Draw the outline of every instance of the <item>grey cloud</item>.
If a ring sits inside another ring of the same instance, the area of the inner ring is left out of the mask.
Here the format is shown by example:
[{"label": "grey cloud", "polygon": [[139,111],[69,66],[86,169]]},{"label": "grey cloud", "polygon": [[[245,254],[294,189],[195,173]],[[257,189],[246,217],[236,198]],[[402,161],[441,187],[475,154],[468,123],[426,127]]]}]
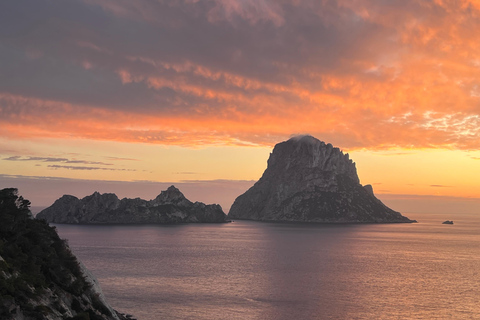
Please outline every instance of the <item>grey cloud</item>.
[{"label": "grey cloud", "polygon": [[65,158],[40,157],[25,157],[25,158],[21,156],[13,156],[5,158],[2,160],[13,161],[33,161],[52,162],[65,162],[69,160]]},{"label": "grey cloud", "polygon": [[93,161],[75,160],[67,160],[69,161],[65,161],[65,163],[72,164],[86,164],[101,165],[105,165],[109,166],[114,164],[101,162]]},{"label": "grey cloud", "polygon": [[15,156],[11,156],[3,159],[1,160],[12,161],[29,161],[50,162],[58,162],[72,164],[82,164],[101,165],[105,165],[109,166],[114,164],[108,163],[94,161],[80,160],[70,160],[66,158],[43,157],[29,157]]},{"label": "grey cloud", "polygon": [[[156,76],[178,81],[186,79],[193,84],[202,85],[208,88],[242,92],[247,90],[228,85],[223,79],[209,80],[187,71],[182,72],[157,66],[130,57],[146,58],[153,62],[176,63],[190,62],[214,70],[228,72],[251,79],[289,85],[293,78],[307,86],[308,76],[302,70],[308,66],[308,71],[356,72],[357,66],[344,64],[346,60],[373,59],[377,54],[367,44],[390,32],[361,19],[348,9],[340,7],[334,3],[293,5],[288,1],[281,2],[263,1],[261,6],[252,2],[245,2],[243,7],[227,8],[218,1],[183,2],[179,1],[157,2],[142,0],[133,2],[87,1],[53,2],[34,0],[3,1],[0,19],[1,59],[10,62],[0,67],[0,89],[7,92],[69,102],[121,109],[135,106],[138,113],[159,109],[171,111],[189,109],[206,102],[213,109],[220,108],[222,104],[172,88],[153,89],[141,81],[122,84],[117,74],[118,69],[125,69],[132,74],[143,77]],[[84,68],[85,63],[92,64],[89,69]],[[117,10],[109,10],[114,4]]]}]

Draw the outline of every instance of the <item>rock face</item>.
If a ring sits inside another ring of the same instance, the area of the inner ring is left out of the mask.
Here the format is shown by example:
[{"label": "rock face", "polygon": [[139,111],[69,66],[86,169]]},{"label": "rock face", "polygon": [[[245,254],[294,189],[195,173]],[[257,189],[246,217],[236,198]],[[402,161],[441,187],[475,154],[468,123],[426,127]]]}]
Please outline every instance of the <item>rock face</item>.
[{"label": "rock face", "polygon": [[115,194],[101,194],[97,192],[82,199],[69,195],[65,195],[60,198],[51,206],[38,213],[36,218],[45,220],[52,223],[67,224],[100,224],[104,223],[127,224],[144,224],[148,223],[159,224],[182,223],[212,223],[227,222],[225,214],[219,204],[207,205],[199,202],[191,203],[176,187],[172,186],[165,190],[153,200],[149,201],[138,198],[132,199],[125,198],[120,200]]},{"label": "rock face", "polygon": [[107,303],[96,279],[73,254],[65,241],[59,238],[54,228],[50,227],[43,221],[33,219],[28,208],[30,203],[17,195],[17,190],[13,188],[0,189],[0,319],[11,320],[32,320],[36,319],[55,320],[69,319],[74,320],[88,319],[107,320],[127,320],[125,316],[117,312]]},{"label": "rock face", "polygon": [[359,181],[355,165],[349,158],[349,154],[344,154],[338,149],[311,136],[299,136],[276,145],[268,160],[267,168],[258,182],[243,194],[236,199],[229,212],[229,218],[268,221],[287,221],[332,223],[359,222],[414,222],[398,213],[387,207],[375,197],[371,185],[362,186]]}]

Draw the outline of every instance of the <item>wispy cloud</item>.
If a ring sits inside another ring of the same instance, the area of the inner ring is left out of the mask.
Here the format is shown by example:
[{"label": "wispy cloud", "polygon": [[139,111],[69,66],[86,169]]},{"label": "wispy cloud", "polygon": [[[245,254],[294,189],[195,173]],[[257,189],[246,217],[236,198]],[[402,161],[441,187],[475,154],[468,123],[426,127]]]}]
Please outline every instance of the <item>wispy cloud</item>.
[{"label": "wispy cloud", "polygon": [[410,155],[413,153],[409,152],[393,152],[389,153],[379,153],[379,155],[386,156],[397,156]]},{"label": "wispy cloud", "polygon": [[33,157],[11,156],[3,159],[1,160],[12,161],[26,161],[47,162],[56,162],[72,164],[80,164],[101,165],[105,165],[109,166],[114,164],[95,161],[79,160],[73,160],[65,158],[45,157]]},{"label": "wispy cloud", "polygon": [[195,172],[176,172],[173,174],[184,175],[196,175],[201,173]]},{"label": "wispy cloud", "polygon": [[106,157],[107,160],[114,161],[140,161],[139,159],[131,158],[115,157]]},{"label": "wispy cloud", "polygon": [[55,165],[48,165],[48,168],[55,169],[59,169],[78,170],[88,170],[88,171],[92,170],[115,171],[138,171],[135,169],[125,169],[115,168],[95,167],[75,166]]},{"label": "wispy cloud", "polygon": [[51,162],[65,162],[69,160],[65,158],[41,157],[28,157],[16,156],[13,156],[2,159],[2,160],[11,161],[32,161]]},{"label": "wispy cloud", "polygon": [[453,186],[446,185],[442,185],[434,184],[435,185],[430,185],[430,187],[439,188],[452,188]]}]

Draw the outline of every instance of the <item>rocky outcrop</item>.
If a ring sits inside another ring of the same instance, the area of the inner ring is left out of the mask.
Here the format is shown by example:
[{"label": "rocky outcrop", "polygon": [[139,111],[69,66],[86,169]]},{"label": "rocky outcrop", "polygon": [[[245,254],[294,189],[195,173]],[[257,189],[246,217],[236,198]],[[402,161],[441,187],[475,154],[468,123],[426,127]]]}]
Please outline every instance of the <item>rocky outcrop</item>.
[{"label": "rocky outcrop", "polygon": [[151,224],[190,223],[212,223],[227,222],[225,214],[220,205],[215,204],[209,205],[199,202],[190,202],[176,187],[172,186],[162,192],[153,200],[148,201],[139,198],[131,199],[125,198],[120,200],[115,194],[101,194],[97,192],[82,199],[69,195],[65,195],[60,198],[51,206],[38,213],[36,217],[52,223],[67,224]]},{"label": "rocky outcrop", "polygon": [[54,228],[49,226],[43,221],[33,219],[28,208],[29,202],[18,196],[15,188],[0,190],[0,319],[11,320],[32,320],[36,319],[55,320],[69,319],[74,320],[86,319],[109,320],[124,320],[128,318],[113,309],[107,302],[96,279],[74,255],[70,250],[66,242],[59,238]]},{"label": "rocky outcrop", "polygon": [[362,186],[359,181],[355,165],[348,155],[338,149],[311,136],[299,136],[276,145],[268,160],[267,168],[258,182],[234,201],[229,213],[229,219],[242,219],[268,221],[289,221],[335,223],[358,222],[413,222],[387,206],[374,196],[372,185]]}]

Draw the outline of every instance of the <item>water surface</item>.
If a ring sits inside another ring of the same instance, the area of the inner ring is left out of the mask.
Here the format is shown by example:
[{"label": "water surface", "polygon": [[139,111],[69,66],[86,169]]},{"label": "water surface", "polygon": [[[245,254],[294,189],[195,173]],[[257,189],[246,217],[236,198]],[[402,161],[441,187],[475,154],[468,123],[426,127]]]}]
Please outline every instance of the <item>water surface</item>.
[{"label": "water surface", "polygon": [[[56,225],[61,237],[67,239],[73,251],[97,277],[108,300],[119,311],[132,314],[140,320],[173,319],[263,319],[267,320],[290,319],[480,319],[480,218],[474,215],[431,215],[406,215],[421,222],[416,224],[309,225],[305,224],[281,224],[238,221],[228,224],[198,224],[159,226],[90,226]],[[455,219],[455,225],[442,225],[441,221]]]}]

